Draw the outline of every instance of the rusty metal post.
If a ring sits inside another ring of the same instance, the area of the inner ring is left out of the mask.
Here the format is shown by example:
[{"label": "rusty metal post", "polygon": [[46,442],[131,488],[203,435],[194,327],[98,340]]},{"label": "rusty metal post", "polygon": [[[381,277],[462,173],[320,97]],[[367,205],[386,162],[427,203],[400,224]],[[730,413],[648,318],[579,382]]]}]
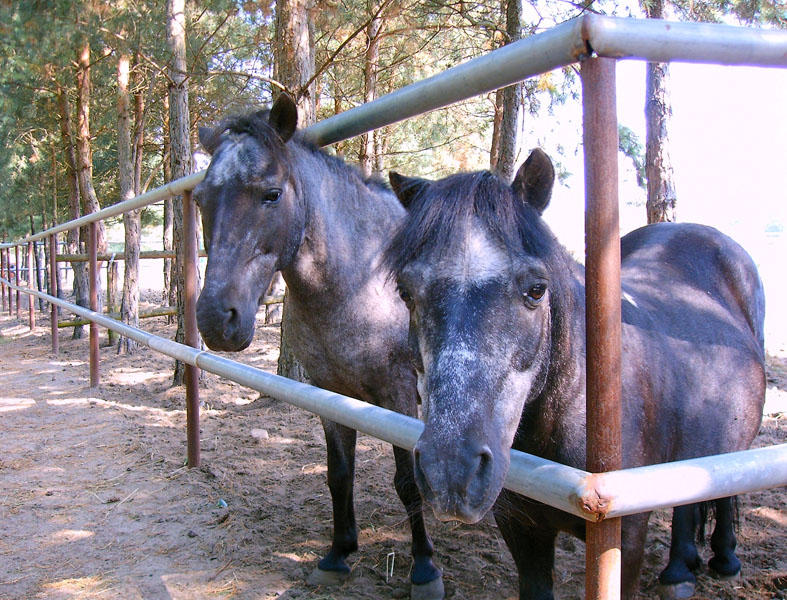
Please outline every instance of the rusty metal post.
[{"label": "rusty metal post", "polygon": [[[57,266],[56,259],[56,237],[54,233],[49,236],[49,273],[50,291],[55,290],[56,284],[56,270]],[[59,352],[58,321],[58,308],[54,303],[50,303],[52,351],[56,356]],[[56,296],[56,291],[50,295]]]},{"label": "rusty metal post", "polygon": [[16,318],[19,319],[21,318],[20,302],[20,291],[17,286],[20,286],[20,258],[19,247],[17,244],[14,248],[15,260],[15,282],[17,287],[16,294]]},{"label": "rusty metal post", "polygon": [[[185,343],[195,348],[200,348],[200,338],[197,325],[196,314],[196,306],[198,294],[197,283],[197,233],[196,212],[192,198],[191,190],[186,190],[182,196],[183,215],[184,271],[184,307]],[[200,463],[199,428],[199,367],[185,364],[185,374],[187,423],[187,449],[188,467],[198,467]]]},{"label": "rusty metal post", "polygon": [[[621,318],[620,250],[617,159],[618,145],[615,86],[615,60],[606,58],[586,58],[581,64],[583,103],[583,134],[586,196],[586,284],[587,396],[587,471],[600,472],[620,469],[622,465],[621,438]],[[586,600],[619,600],[621,593],[621,521],[617,518],[586,524]]]},{"label": "rusty metal post", "polygon": [[[34,289],[33,273],[34,255],[34,242],[29,242],[27,247],[28,277],[27,281],[28,287],[32,292]],[[36,325],[35,320],[35,303],[33,294],[28,294],[29,327],[31,331],[34,330]]]},{"label": "rusty metal post", "polygon": [[[98,279],[99,275],[97,265],[97,221],[92,221],[89,226],[88,254],[89,270],[89,295],[90,309],[93,311],[98,311],[98,290],[99,284]],[[90,387],[95,389],[99,384],[99,338],[98,325],[91,321],[89,328],[90,361]]]},{"label": "rusty metal post", "polygon": [[[6,265],[7,273],[7,278],[9,282],[12,282],[11,268],[10,259],[11,258],[10,247],[5,250]],[[13,292],[12,288],[8,285],[8,313],[11,317],[13,313],[13,304],[12,300],[13,296]]]},{"label": "rusty metal post", "polygon": [[[6,264],[6,249],[0,249],[0,277],[10,280],[10,278],[7,273]],[[2,303],[1,311],[5,312],[6,308],[6,285],[4,280],[0,285],[0,296]]]}]

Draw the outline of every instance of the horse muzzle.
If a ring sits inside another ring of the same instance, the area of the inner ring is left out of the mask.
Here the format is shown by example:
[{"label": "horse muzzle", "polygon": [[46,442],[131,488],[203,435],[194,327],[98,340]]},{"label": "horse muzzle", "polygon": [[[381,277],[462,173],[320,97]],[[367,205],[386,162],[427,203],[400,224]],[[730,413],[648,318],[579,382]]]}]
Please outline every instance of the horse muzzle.
[{"label": "horse muzzle", "polygon": [[200,333],[207,346],[212,350],[219,351],[241,351],[248,347],[253,339],[257,305],[252,303],[233,302],[226,296],[208,289],[204,289],[197,303],[197,322]]},{"label": "horse muzzle", "polygon": [[430,447],[423,435],[414,448],[415,467],[414,472],[416,483],[425,502],[431,506],[436,517],[442,521],[455,520],[470,524],[480,521],[493,504],[499,492],[499,488],[494,493],[496,474],[495,461],[492,453],[487,446],[465,446],[456,450],[456,443],[451,450]]}]

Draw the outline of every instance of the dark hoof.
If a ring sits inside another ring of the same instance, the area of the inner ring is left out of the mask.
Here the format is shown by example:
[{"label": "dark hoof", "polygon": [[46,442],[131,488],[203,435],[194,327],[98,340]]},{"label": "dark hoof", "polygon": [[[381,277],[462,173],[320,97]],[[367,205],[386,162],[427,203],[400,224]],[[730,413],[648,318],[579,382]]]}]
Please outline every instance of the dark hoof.
[{"label": "dark hoof", "polygon": [[687,581],[679,583],[666,585],[664,584],[660,584],[657,589],[660,600],[674,600],[691,598],[694,595],[695,583]]},{"label": "dark hoof", "polygon": [[716,579],[721,580],[732,580],[737,578],[740,573],[741,568],[741,564],[735,555],[730,555],[730,557],[725,559],[718,556],[714,556],[709,560],[708,564],[711,575]]},{"label": "dark hoof", "polygon": [[444,586],[442,577],[440,574],[436,579],[424,584],[411,584],[411,600],[443,600],[445,596]]},{"label": "dark hoof", "polygon": [[709,570],[710,575],[715,579],[719,581],[736,581],[740,579],[740,570],[734,573],[728,574],[717,571],[711,567]]},{"label": "dark hoof", "polygon": [[319,586],[337,586],[343,584],[350,576],[349,571],[329,571],[323,570],[318,567],[312,571],[307,580],[309,584]]}]

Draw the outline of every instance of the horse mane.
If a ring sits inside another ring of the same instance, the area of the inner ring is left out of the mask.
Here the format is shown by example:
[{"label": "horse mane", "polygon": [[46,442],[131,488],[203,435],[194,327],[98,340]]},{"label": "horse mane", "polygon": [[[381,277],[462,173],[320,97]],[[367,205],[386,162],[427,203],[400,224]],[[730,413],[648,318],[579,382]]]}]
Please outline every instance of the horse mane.
[{"label": "horse mane", "polygon": [[[287,151],[287,144],[283,143],[278,134],[268,121],[270,109],[229,117],[221,121],[211,134],[207,145],[216,145],[222,135],[226,132],[237,134],[247,134],[264,147],[274,150],[289,162],[289,155]],[[329,153],[304,137],[302,130],[297,130],[291,141],[315,155],[327,168],[337,174],[353,174],[366,186],[389,192],[392,191],[387,183],[375,176],[364,178],[358,168]]]},{"label": "horse mane", "polygon": [[567,253],[533,207],[517,198],[510,187],[497,176],[487,171],[452,175],[424,186],[409,206],[408,215],[385,250],[382,261],[392,276],[398,275],[406,265],[422,254],[437,257],[443,253],[471,219],[477,218],[491,235],[495,238],[513,255],[525,254],[539,258],[548,263],[568,259]]}]

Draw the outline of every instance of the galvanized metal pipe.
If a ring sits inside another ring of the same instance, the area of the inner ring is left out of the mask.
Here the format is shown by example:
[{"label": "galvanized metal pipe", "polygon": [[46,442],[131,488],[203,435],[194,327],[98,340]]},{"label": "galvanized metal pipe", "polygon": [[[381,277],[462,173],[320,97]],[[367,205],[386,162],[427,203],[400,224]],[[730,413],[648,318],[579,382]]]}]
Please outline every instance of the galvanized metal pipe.
[{"label": "galvanized metal pipe", "polygon": [[651,19],[642,20],[594,15],[590,14],[583,17],[583,35],[596,55],[612,58],[633,58],[657,62],[682,62],[781,67],[787,67],[787,36],[783,30],[729,26],[721,24],[670,21]]}]

